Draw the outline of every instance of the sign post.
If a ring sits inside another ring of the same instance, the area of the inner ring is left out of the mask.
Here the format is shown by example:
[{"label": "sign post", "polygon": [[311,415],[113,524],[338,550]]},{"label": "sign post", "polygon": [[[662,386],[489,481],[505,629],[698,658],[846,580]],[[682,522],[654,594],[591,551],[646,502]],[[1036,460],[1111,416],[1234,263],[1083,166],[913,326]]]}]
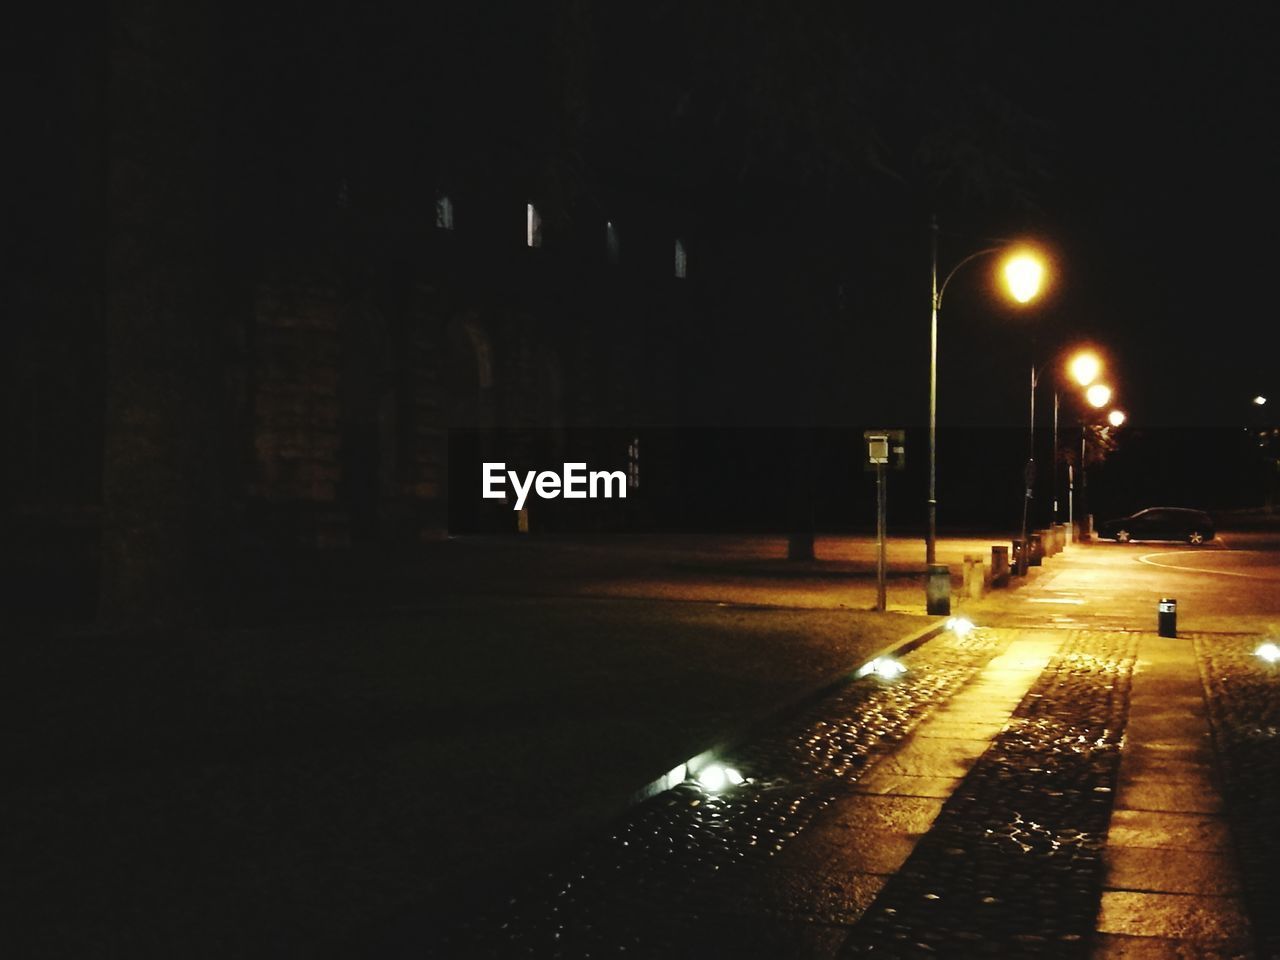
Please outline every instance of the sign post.
[{"label": "sign post", "polygon": [[867,455],[864,469],[875,471],[877,492],[877,598],[876,611],[886,611],[887,545],[887,469],[903,470],[905,466],[905,451],[904,430],[872,430],[863,432]]}]

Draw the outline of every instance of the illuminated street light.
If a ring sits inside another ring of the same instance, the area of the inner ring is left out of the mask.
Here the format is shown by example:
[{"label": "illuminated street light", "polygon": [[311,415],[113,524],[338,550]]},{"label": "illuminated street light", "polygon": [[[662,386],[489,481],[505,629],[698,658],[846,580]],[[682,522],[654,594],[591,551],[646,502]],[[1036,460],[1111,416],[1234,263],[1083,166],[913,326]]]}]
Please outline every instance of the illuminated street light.
[{"label": "illuminated street light", "polygon": [[1091,405],[1096,408],[1100,408],[1107,405],[1111,398],[1112,393],[1111,388],[1103,384],[1094,384],[1087,389],[1086,398]]},{"label": "illuminated street light", "polygon": [[[936,456],[938,316],[947,284],[964,265],[980,257],[1010,250],[1007,245],[994,246],[980,250],[965,257],[954,266],[939,285],[937,247],[938,227],[936,217],[931,225],[932,276],[929,429],[928,523],[926,541],[926,564],[936,563]],[[1046,272],[1043,258],[1024,248],[1018,248],[1006,261],[1003,272],[1009,292],[1018,303],[1027,303],[1039,294]]]},{"label": "illuminated street light", "polygon": [[1087,387],[1095,381],[1101,372],[1101,362],[1096,355],[1090,352],[1083,352],[1075,356],[1070,363],[1070,373],[1080,386]]},{"label": "illuminated street light", "polygon": [[1123,425],[1126,420],[1126,416],[1122,411],[1115,409],[1108,414],[1108,422],[1114,427],[1119,427]]},{"label": "illuminated street light", "polygon": [[1038,294],[1044,275],[1044,267],[1041,260],[1029,252],[1020,252],[1009,257],[1005,264],[1003,272],[1010,293],[1018,303],[1027,303]]},{"label": "illuminated street light", "polygon": [[1266,404],[1267,400],[1266,396],[1259,395],[1254,397],[1252,402],[1256,405],[1261,406]]}]

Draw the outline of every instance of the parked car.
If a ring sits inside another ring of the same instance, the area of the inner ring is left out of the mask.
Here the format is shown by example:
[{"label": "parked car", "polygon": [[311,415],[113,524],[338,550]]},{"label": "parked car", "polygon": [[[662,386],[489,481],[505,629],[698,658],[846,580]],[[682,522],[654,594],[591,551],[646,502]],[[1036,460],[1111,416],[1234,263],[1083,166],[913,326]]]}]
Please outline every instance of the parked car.
[{"label": "parked car", "polygon": [[1126,517],[1106,521],[1099,526],[1099,535],[1122,543],[1137,540],[1176,540],[1198,546],[1215,538],[1215,526],[1212,518],[1206,511],[1183,508],[1157,507],[1145,509]]}]

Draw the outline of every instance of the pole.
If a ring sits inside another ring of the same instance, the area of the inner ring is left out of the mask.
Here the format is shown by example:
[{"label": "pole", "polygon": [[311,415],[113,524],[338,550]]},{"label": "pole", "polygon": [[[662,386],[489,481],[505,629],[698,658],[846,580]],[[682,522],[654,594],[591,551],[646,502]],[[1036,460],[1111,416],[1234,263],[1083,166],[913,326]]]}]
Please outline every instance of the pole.
[{"label": "pole", "polygon": [[1057,465],[1059,460],[1058,443],[1059,395],[1056,388],[1054,392],[1052,451],[1052,503],[1051,526],[1056,526],[1059,506],[1058,501],[1058,478]]},{"label": "pole", "polygon": [[1027,524],[1029,503],[1031,499],[1034,480],[1034,444],[1036,371],[1033,363],[1031,369],[1029,451],[1028,459],[1024,472],[1024,481],[1025,491],[1023,501],[1021,529],[1021,540],[1022,544],[1021,561],[1022,573],[1025,574],[1029,559],[1029,546],[1027,538]]},{"label": "pole", "polygon": [[1074,472],[1073,467],[1069,462],[1068,467],[1068,516],[1067,537],[1069,543],[1075,543],[1074,512]]},{"label": "pole", "polygon": [[933,564],[936,560],[936,417],[937,393],[937,348],[939,299],[937,283],[937,262],[938,224],[936,214],[931,221],[931,308],[930,353],[929,422],[929,479],[927,509],[928,523],[926,546],[926,564]]},{"label": "pole", "polygon": [[1080,464],[1081,484],[1081,540],[1087,540],[1089,531],[1087,529],[1087,511],[1088,507],[1087,496],[1086,449],[1086,427],[1082,420],[1081,427]]},{"label": "pole", "polygon": [[885,465],[881,463],[876,463],[877,483],[877,611],[886,611],[886,574],[887,570],[886,553],[886,506],[887,498]]}]

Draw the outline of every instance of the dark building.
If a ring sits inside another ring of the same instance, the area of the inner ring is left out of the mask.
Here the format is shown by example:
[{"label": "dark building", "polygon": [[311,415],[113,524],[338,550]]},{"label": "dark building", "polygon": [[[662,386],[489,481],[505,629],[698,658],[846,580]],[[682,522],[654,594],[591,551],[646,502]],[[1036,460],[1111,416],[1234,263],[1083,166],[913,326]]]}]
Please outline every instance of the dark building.
[{"label": "dark building", "polygon": [[[828,29],[830,10],[724,19],[710,6],[658,6],[640,15],[563,0],[547,5],[350,8],[335,4],[128,6],[33,24],[25,67],[35,93],[23,106],[23,192],[14,209],[17,309],[5,359],[3,523],[15,597],[29,600],[76,568],[85,604],[124,621],[208,606],[199,596],[227,589],[247,552],[440,538],[451,529],[515,530],[512,511],[460,503],[450,449],[542,466],[572,452],[659,480],[628,509],[572,516],[549,508],[533,524],[543,529],[649,527],[687,512],[686,428],[775,428],[734,446],[733,469],[780,493],[768,509],[787,517],[797,449],[792,427],[919,423],[922,390],[885,389],[920,370],[920,338],[901,321],[923,311],[922,232],[934,197],[926,170],[883,175],[896,147],[924,135],[893,120],[920,91],[893,23],[866,23],[873,36]],[[949,180],[965,184],[964,151],[983,130],[983,113],[972,108],[931,143],[930,163],[952,163]],[[953,204],[958,220],[991,203],[982,197]],[[1016,199],[1024,186],[1009,182],[978,184]],[[942,23],[935,58],[949,56]]]}]

